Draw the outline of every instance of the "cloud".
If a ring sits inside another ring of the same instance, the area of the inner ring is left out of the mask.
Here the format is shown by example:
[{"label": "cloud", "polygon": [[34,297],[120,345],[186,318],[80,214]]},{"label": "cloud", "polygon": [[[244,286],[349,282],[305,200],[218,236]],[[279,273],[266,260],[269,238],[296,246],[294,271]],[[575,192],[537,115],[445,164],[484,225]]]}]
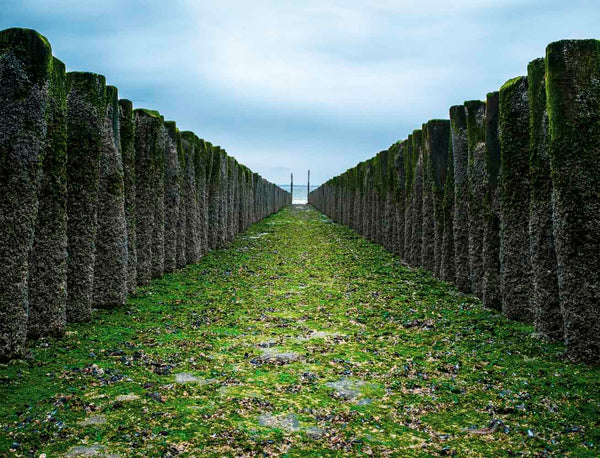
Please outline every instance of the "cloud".
[{"label": "cloud", "polygon": [[468,99],[481,98],[510,78],[525,73],[528,61],[543,55],[546,43],[562,38],[595,36],[600,10],[592,0],[574,0],[568,3],[558,0],[368,0],[253,0],[222,0],[218,2],[191,0],[107,0],[100,2],[73,0],[24,0],[3,4],[0,27],[21,26],[36,28],[50,39],[55,55],[63,60],[69,69],[100,72],[137,106],[157,109],[180,126],[225,147],[228,152],[271,180],[288,182],[290,169],[302,174],[310,167],[315,182],[320,182],[373,155],[406,135],[429,119],[448,117],[448,107]]}]

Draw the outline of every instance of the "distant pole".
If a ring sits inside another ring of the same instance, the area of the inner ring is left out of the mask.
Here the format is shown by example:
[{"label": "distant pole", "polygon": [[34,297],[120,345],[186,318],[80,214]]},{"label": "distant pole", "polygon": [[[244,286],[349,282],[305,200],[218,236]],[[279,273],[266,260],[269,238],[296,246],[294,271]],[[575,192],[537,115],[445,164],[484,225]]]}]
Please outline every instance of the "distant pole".
[{"label": "distant pole", "polygon": [[293,202],[293,173],[291,173],[291,184],[290,186],[291,190],[292,204]]},{"label": "distant pole", "polygon": [[308,198],[308,193],[310,193],[310,170],[308,170],[308,177],[307,192],[307,196]]}]

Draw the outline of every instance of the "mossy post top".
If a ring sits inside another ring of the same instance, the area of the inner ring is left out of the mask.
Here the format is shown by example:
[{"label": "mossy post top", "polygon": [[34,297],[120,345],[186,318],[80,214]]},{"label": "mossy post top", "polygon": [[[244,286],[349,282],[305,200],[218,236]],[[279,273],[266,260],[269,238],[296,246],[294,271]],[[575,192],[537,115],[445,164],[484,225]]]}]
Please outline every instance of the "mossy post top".
[{"label": "mossy post top", "polygon": [[66,67],[64,63],[59,59],[55,57],[52,57],[52,70],[55,75],[57,74],[64,75],[66,79]]},{"label": "mossy post top", "polygon": [[49,41],[43,36],[34,30],[23,28],[13,28],[0,31],[0,55],[10,51],[25,65],[27,73],[30,75],[32,83],[36,84],[45,80],[50,71],[52,64],[52,50]]},{"label": "mossy post top", "polygon": [[[557,127],[572,120],[581,118],[583,97],[592,103],[592,93],[596,92],[598,68],[600,61],[600,40],[590,39],[582,40],[563,40],[551,43],[546,48],[545,68],[548,88],[548,109],[550,118],[554,120]],[[596,114],[592,109],[589,114],[594,118]],[[561,116],[554,116],[557,110],[561,112]]]},{"label": "mossy post top", "polygon": [[122,110],[126,113],[128,113],[132,114],[133,112],[133,102],[127,99],[120,99],[119,102],[120,105]]},{"label": "mossy post top", "polygon": [[[67,75],[67,83],[68,91],[78,93],[82,98],[84,100],[93,105],[97,105],[99,102],[106,103],[107,88],[106,87],[106,80],[104,76],[99,74],[88,72],[69,72]],[[96,107],[104,109],[104,106],[100,106]]]},{"label": "mossy post top", "polygon": [[457,105],[451,106],[449,110],[450,120],[453,131],[462,128],[466,128],[466,111],[464,103],[463,105]]},{"label": "mossy post top", "polygon": [[158,112],[159,111],[142,108],[138,108],[134,110],[135,114],[152,118],[156,118],[161,120],[161,122],[165,122],[163,116]]},{"label": "mossy post top", "polygon": [[503,93],[512,92],[516,90],[519,86],[521,84],[525,81],[525,83],[527,79],[526,76],[517,76],[519,77],[512,78],[505,82],[501,87],[499,91],[500,93],[501,99],[503,94]]},{"label": "mossy post top", "polygon": [[165,120],[164,125],[170,138],[175,142],[176,141],[178,129],[177,129],[175,121],[166,121]]}]

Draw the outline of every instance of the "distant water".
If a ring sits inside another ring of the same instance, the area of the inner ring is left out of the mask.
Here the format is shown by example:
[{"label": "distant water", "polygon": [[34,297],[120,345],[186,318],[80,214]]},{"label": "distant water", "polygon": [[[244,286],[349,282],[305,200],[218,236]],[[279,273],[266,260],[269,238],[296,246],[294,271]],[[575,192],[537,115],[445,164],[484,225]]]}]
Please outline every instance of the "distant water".
[{"label": "distant water", "polygon": [[[298,185],[294,184],[293,193],[293,204],[307,204],[307,185]],[[290,184],[285,185],[278,185],[283,189],[290,192]],[[319,186],[311,184],[311,191],[315,189]]]}]

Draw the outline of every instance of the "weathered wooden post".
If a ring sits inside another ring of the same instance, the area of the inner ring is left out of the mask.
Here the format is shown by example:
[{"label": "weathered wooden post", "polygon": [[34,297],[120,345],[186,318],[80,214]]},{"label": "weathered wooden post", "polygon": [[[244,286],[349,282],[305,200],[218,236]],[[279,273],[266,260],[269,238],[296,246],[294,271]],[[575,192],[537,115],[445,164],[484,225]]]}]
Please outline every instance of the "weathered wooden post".
[{"label": "weathered wooden post", "polygon": [[46,112],[48,101],[48,87],[52,69],[51,49],[46,39],[33,30],[25,29],[10,29],[0,32],[0,98],[2,105],[0,117],[0,231],[2,238],[0,245],[0,281],[2,285],[0,289],[0,360],[6,360],[24,354],[27,329],[27,279],[29,271],[29,257],[36,222],[38,205],[38,179],[41,171],[39,165],[43,158],[46,133]]},{"label": "weathered wooden post", "polygon": [[529,197],[530,193],[529,174],[529,111],[527,77],[517,77],[505,83],[500,90],[500,115],[499,119],[502,173],[501,180],[500,274],[503,312],[508,318],[532,323],[533,319],[530,302],[532,292],[530,259],[529,254]]},{"label": "weathered wooden post", "polygon": [[469,233],[469,267],[471,292],[479,297],[482,297],[483,258],[483,203],[485,194],[486,172],[486,164],[485,155],[486,151],[485,134],[485,115],[486,109],[485,102],[477,100],[465,102],[465,106],[467,130],[468,159],[467,174],[468,193],[466,197],[468,201]]},{"label": "weathered wooden post", "polygon": [[66,144],[67,140],[66,117],[66,77],[64,63],[53,57],[48,96],[47,117],[47,130],[42,167],[42,173],[38,195],[39,204],[32,250],[30,254],[28,288],[29,292],[28,337],[33,338],[49,335],[60,336],[64,331],[66,324],[67,277],[67,190],[66,169],[67,157]]},{"label": "weathered wooden post", "polygon": [[545,64],[544,59],[536,59],[528,65],[528,83],[530,142],[529,160],[531,185],[529,230],[532,270],[533,292],[531,303],[536,331],[539,336],[552,340],[562,340],[564,333],[563,319],[560,306],[553,222],[552,196],[553,190],[550,166],[548,115],[546,104]]},{"label": "weathered wooden post", "polygon": [[[134,114],[135,119],[136,189],[136,214],[137,270],[137,279],[138,285],[146,285],[153,276],[155,258],[160,260],[159,249],[164,254],[164,236],[161,242],[156,234],[164,230],[164,199],[163,186],[164,143],[162,139],[163,119],[158,112],[144,109],[135,109]],[[163,201],[161,214],[160,210],[159,201]],[[160,228],[154,227],[160,223]],[[158,240],[161,246],[156,246]]]},{"label": "weathered wooden post", "polygon": [[100,157],[97,216],[98,214],[98,226],[95,246],[93,304],[98,308],[110,308],[124,305],[127,293],[127,239],[125,210],[124,181],[120,136],[118,89],[113,86],[106,86],[106,106],[102,134],[102,148]]},{"label": "weathered wooden post", "polygon": [[454,167],[454,184],[455,188],[453,226],[454,224],[455,274],[455,282],[460,291],[470,292],[469,244],[468,192],[468,150],[466,111],[464,105],[450,107],[451,132]]},{"label": "weathered wooden post", "polygon": [[433,272],[437,278],[441,278],[442,250],[444,231],[444,214],[443,207],[444,187],[446,183],[449,151],[450,127],[448,120],[431,120],[424,126],[424,157],[425,163],[423,205],[423,220],[424,224],[423,239],[423,248],[422,252],[424,267]]},{"label": "weathered wooden post", "polygon": [[485,307],[501,310],[499,237],[500,229],[500,197],[499,178],[501,163],[499,132],[499,92],[487,93],[485,122],[486,134],[486,159],[487,181],[484,200],[483,213],[484,224],[483,241],[483,290],[482,299]]},{"label": "weathered wooden post", "polygon": [[127,229],[127,247],[128,293],[134,292],[137,285],[137,273],[136,220],[136,181],[135,158],[135,147],[134,143],[135,133],[135,122],[133,116],[133,106],[131,101],[123,99],[119,101],[120,107],[120,129],[121,147],[124,177],[125,206],[125,210]]},{"label": "weathered wooden post", "polygon": [[177,150],[177,129],[175,121],[166,121],[164,125],[166,132],[164,152],[164,216],[164,273],[172,272],[177,266],[177,250],[179,209],[181,204],[181,197],[179,160]]},{"label": "weathered wooden post", "polygon": [[67,74],[67,130],[68,134],[67,153],[68,222],[67,226],[68,242],[68,283],[67,319],[71,322],[90,321],[92,313],[93,287],[97,225],[97,212],[100,158],[103,146],[103,134],[106,111],[106,89],[104,76],[91,73],[74,72]]},{"label": "weathered wooden post", "polygon": [[550,161],[555,197],[554,230],[558,263],[558,279],[564,322],[565,340],[571,354],[581,358],[600,359],[600,125],[600,42],[596,40],[566,40],[549,44],[546,51],[546,71],[550,140]]}]

